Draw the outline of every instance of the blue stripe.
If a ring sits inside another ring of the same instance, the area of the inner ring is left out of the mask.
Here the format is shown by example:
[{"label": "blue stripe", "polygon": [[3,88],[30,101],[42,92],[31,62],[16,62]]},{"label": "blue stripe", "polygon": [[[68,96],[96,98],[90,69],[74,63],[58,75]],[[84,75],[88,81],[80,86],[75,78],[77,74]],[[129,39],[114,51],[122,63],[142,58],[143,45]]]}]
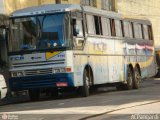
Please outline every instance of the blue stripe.
[{"label": "blue stripe", "polygon": [[59,82],[67,82],[69,87],[74,87],[73,77],[73,73],[59,73],[61,74],[56,74],[40,75],[32,76],[20,77],[10,78],[9,81],[9,86],[12,91],[26,90],[34,88],[45,88],[56,87],[56,83]]}]

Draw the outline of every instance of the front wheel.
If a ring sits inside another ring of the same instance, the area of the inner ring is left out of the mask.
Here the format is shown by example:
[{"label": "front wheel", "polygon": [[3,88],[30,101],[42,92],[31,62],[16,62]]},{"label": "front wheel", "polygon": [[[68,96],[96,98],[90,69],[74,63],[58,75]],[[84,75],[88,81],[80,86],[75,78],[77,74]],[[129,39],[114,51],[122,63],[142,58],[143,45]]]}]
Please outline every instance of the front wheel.
[{"label": "front wheel", "polygon": [[80,92],[83,97],[85,97],[89,96],[89,91],[90,86],[89,82],[90,84],[90,79],[89,74],[86,69],[85,71],[84,69],[83,78],[83,86],[80,87]]},{"label": "front wheel", "polygon": [[31,100],[31,101],[35,101],[39,100],[40,96],[40,90],[36,89],[37,90],[29,90],[29,96]]}]

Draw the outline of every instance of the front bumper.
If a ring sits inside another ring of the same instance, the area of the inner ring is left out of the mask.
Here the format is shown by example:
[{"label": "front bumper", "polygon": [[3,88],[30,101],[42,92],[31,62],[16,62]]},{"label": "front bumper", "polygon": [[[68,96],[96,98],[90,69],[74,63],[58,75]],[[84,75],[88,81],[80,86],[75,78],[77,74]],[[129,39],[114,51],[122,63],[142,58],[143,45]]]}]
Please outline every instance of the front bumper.
[{"label": "front bumper", "polygon": [[55,74],[39,75],[32,76],[18,77],[10,78],[9,81],[9,86],[12,91],[18,91],[31,89],[40,88],[40,89],[43,88],[48,88],[57,87],[56,84],[60,82],[67,83],[67,86],[70,87],[74,87],[73,77],[73,73],[58,73],[60,74]]}]

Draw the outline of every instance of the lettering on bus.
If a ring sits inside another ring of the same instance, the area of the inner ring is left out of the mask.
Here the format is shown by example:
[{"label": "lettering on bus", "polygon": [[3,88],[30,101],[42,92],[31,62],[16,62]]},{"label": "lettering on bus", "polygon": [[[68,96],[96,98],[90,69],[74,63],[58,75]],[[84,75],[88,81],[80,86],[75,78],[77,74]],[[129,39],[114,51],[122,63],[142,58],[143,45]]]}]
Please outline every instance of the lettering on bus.
[{"label": "lettering on bus", "polygon": [[103,51],[107,50],[107,45],[104,43],[94,43],[94,50],[97,51]]},{"label": "lettering on bus", "polygon": [[11,61],[24,60],[24,56],[18,56],[14,57],[11,57],[10,59]]}]

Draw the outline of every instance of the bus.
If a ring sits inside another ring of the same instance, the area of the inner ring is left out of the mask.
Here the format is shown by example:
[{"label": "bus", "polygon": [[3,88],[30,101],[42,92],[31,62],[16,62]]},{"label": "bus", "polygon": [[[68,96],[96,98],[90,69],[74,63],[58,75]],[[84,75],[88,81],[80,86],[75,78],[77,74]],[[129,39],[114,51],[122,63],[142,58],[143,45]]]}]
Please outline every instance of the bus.
[{"label": "bus", "polygon": [[9,80],[10,89],[13,91],[20,91],[27,90],[32,101],[33,100],[38,100],[41,91],[51,92],[52,94],[56,96],[59,88],[62,89],[72,88],[77,90],[84,97],[90,96],[89,95],[91,87],[106,84],[114,84],[119,89],[124,89],[128,90],[133,89],[138,89],[140,86],[141,79],[156,75],[154,47],[154,43],[151,22],[147,20],[129,19],[123,18],[121,14],[106,11],[87,6],[74,5],[68,4],[56,4],[52,5],[46,5],[18,10],[11,14],[10,19],[10,28],[9,51],[10,70],[11,76]]}]

